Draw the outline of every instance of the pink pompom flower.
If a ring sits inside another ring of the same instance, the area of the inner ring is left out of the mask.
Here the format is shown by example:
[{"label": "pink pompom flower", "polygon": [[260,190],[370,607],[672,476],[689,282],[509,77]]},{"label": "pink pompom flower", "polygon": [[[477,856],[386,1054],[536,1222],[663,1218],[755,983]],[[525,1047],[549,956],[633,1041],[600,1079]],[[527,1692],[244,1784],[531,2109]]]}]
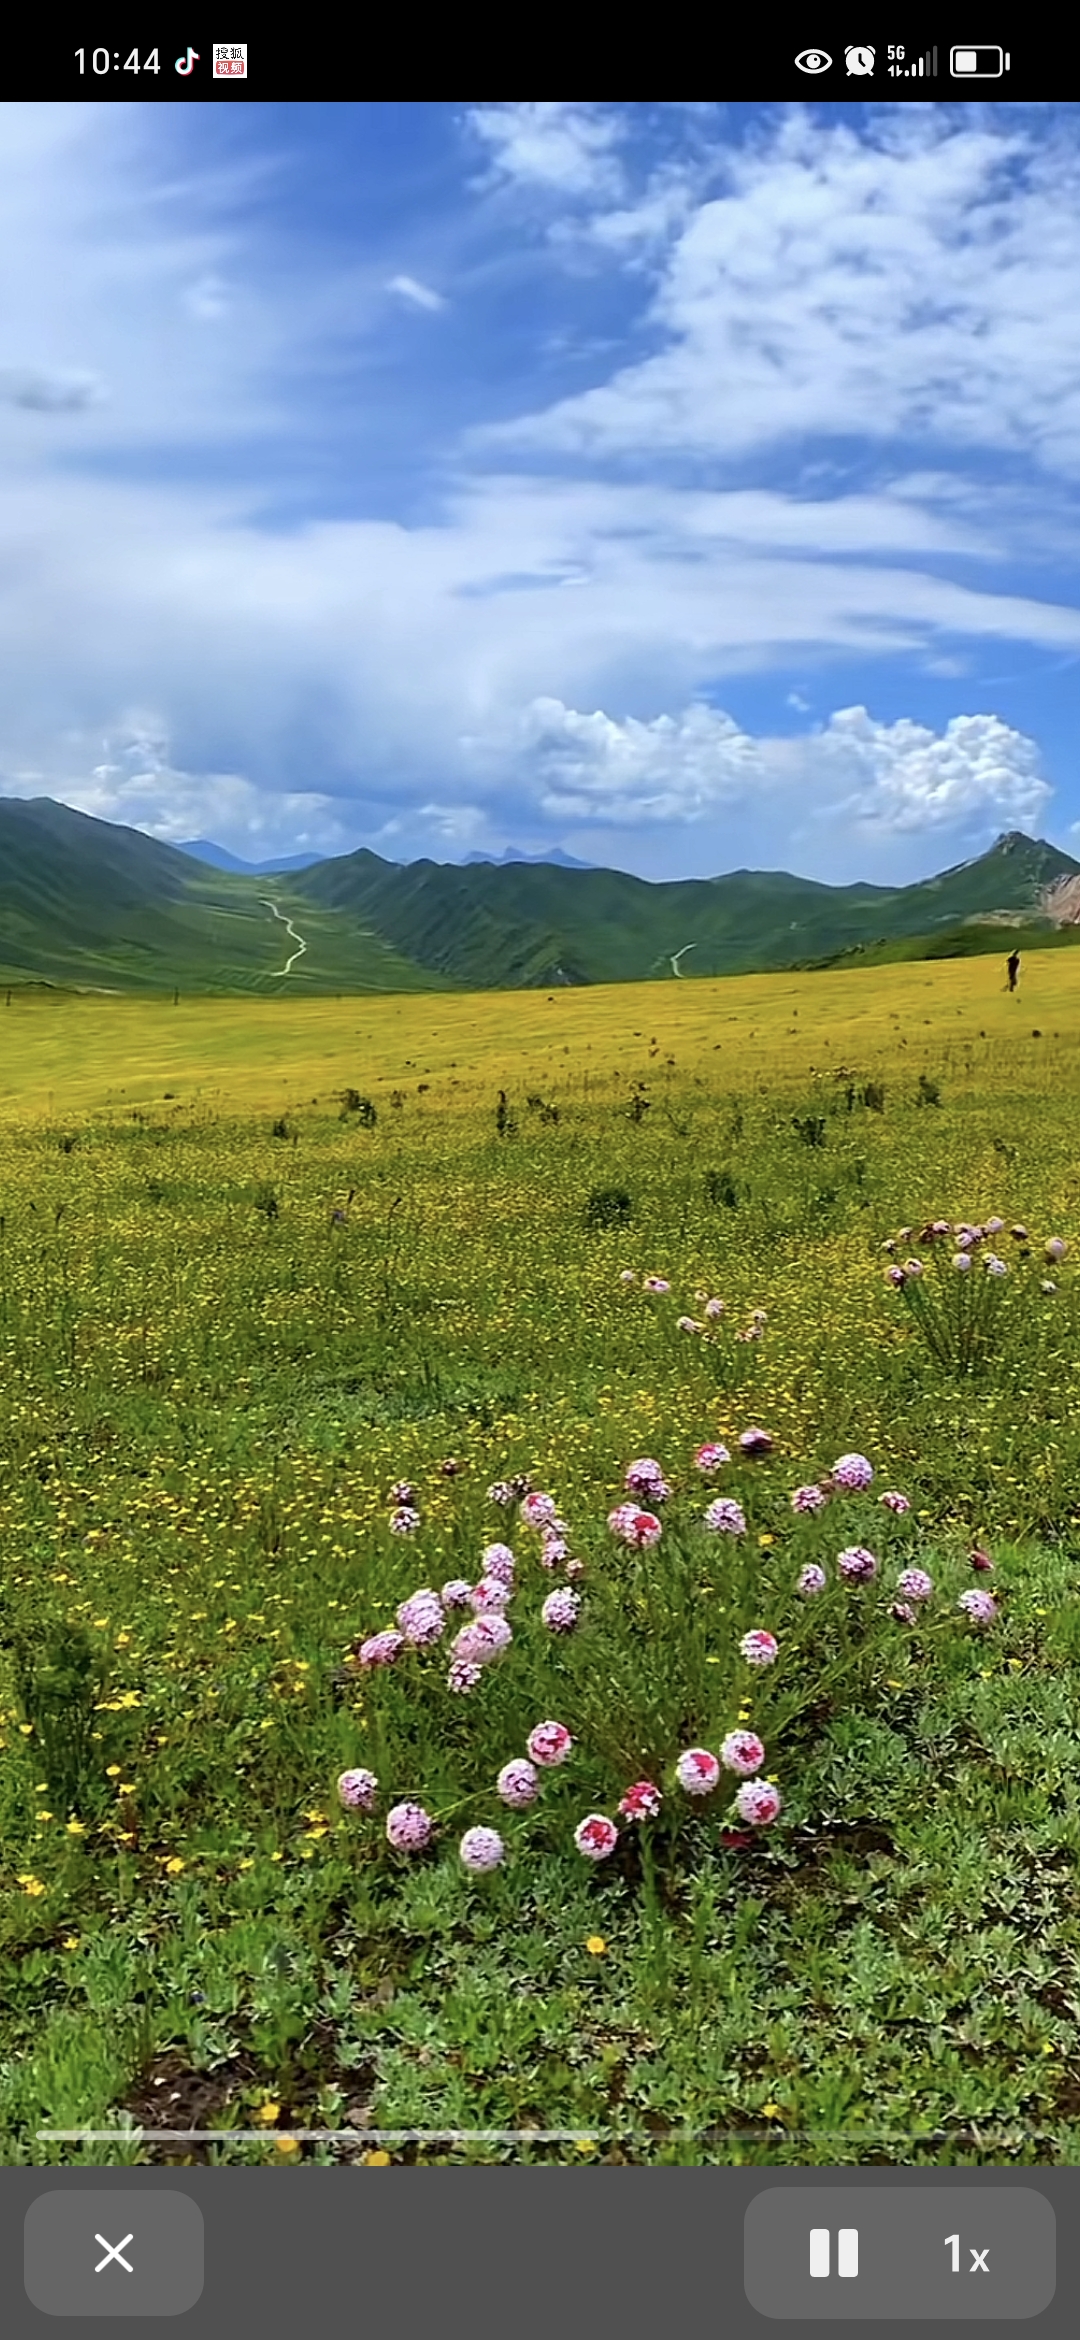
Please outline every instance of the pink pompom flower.
[{"label": "pink pompom flower", "polygon": [[520,1515],[527,1525],[539,1530],[552,1522],[556,1518],[557,1507],[552,1495],[539,1491],[526,1493],[521,1502]]},{"label": "pink pompom flower", "polygon": [[375,1774],[365,1768],[354,1768],[341,1773],[337,1783],[337,1790],[340,1801],[345,1808],[369,1813],[373,1810],[378,1790],[378,1781]]},{"label": "pink pompom flower", "polygon": [[441,1590],[440,1599],[444,1610],[451,1611],[469,1607],[472,1589],[466,1579],[453,1579],[444,1584]]},{"label": "pink pompom flower", "polygon": [[1044,1245],[1044,1257],[1051,1262],[1060,1262],[1068,1253],[1068,1242],[1060,1236],[1055,1236],[1048,1239]]},{"label": "pink pompom flower", "polygon": [[543,1535],[539,1557],[542,1565],[549,1570],[554,1570],[569,1554],[569,1546],[566,1538],[551,1530],[546,1530]]},{"label": "pink pompom flower", "polygon": [[626,1502],[618,1506],[608,1516],[608,1527],[610,1532],[632,1547],[640,1549],[658,1543],[662,1534],[662,1524],[655,1514],[642,1509],[636,1503]]},{"label": "pink pompom flower", "polygon": [[753,1457],[762,1456],[772,1451],[774,1444],[772,1436],[760,1427],[752,1426],[740,1435],[739,1443],[741,1451],[745,1454]]},{"label": "pink pompom flower", "polygon": [[418,1498],[416,1492],[411,1483],[404,1480],[400,1480],[391,1485],[389,1499],[392,1505],[414,1508],[418,1505]]},{"label": "pink pompom flower", "polygon": [[823,1567],[816,1563],[808,1563],[802,1569],[798,1577],[796,1589],[805,1596],[816,1595],[825,1589],[827,1581],[826,1573]]},{"label": "pink pompom flower", "polygon": [[484,1577],[493,1578],[511,1588],[514,1583],[516,1562],[512,1550],[505,1543],[495,1542],[486,1546],[481,1555],[481,1572]]},{"label": "pink pompom flower", "polygon": [[433,1822],[422,1806],[415,1802],[407,1801],[393,1807],[386,1819],[386,1837],[395,1850],[410,1852],[422,1850],[429,1844],[433,1833]]},{"label": "pink pompom flower", "polygon": [[661,1502],[667,1499],[671,1491],[663,1475],[660,1465],[652,1458],[643,1458],[631,1463],[626,1471],[624,1484],[629,1493],[647,1498],[654,1502]]},{"label": "pink pompom flower", "polygon": [[670,1281],[658,1276],[650,1275],[643,1278],[642,1287],[646,1292],[655,1295],[664,1295],[671,1291]]},{"label": "pink pompom flower", "polygon": [[777,1817],[781,1808],[781,1800],[778,1790],[771,1782],[754,1779],[745,1781],[736,1794],[736,1806],[741,1818],[753,1826],[770,1825]]},{"label": "pink pompom flower", "polygon": [[775,1637],[765,1629],[753,1629],[744,1635],[739,1644],[740,1653],[746,1662],[758,1667],[765,1667],[774,1663],[778,1655],[779,1646]]},{"label": "pink pompom flower", "polygon": [[676,1765],[676,1775],[680,1785],[686,1793],[696,1796],[703,1796],[711,1793],[716,1787],[722,1774],[718,1758],[707,1749],[695,1747],[684,1751],[680,1756]]},{"label": "pink pompom flower", "polygon": [[649,1780],[635,1782],[628,1790],[618,1805],[619,1814],[630,1821],[657,1817],[663,1800],[659,1789]]},{"label": "pink pompom flower", "polygon": [[438,1641],[445,1630],[445,1614],[439,1597],[432,1589],[424,1587],[415,1592],[398,1607],[397,1623],[406,1640],[414,1647],[427,1647]]},{"label": "pink pompom flower", "polygon": [[357,1659],[360,1666],[365,1669],[391,1664],[396,1660],[405,1644],[405,1636],[399,1631],[388,1629],[366,1639],[357,1652]]},{"label": "pink pompom flower", "polygon": [[614,1850],[618,1840],[618,1829],[608,1817],[598,1814],[589,1814],[580,1822],[574,1832],[574,1842],[580,1853],[590,1860],[599,1861],[609,1856]]},{"label": "pink pompom flower", "polygon": [[842,1455],[833,1466],[831,1476],[836,1489],[848,1492],[863,1492],[870,1486],[873,1478],[873,1469],[867,1458],[856,1453]]},{"label": "pink pompom flower", "polygon": [[655,1514],[645,1509],[638,1509],[635,1514],[627,1539],[636,1549],[643,1549],[653,1546],[661,1540],[662,1532],[662,1523]]},{"label": "pink pompom flower", "polygon": [[882,1493],[880,1499],[881,1503],[895,1515],[901,1516],[909,1512],[911,1508],[910,1501],[907,1496],[896,1490],[889,1490]]},{"label": "pink pompom flower", "polygon": [[484,1577],[470,1590],[469,1605],[476,1614],[501,1613],[507,1606],[512,1596],[512,1588],[496,1578]]},{"label": "pink pompom flower", "polygon": [[746,1532],[746,1517],[741,1507],[734,1499],[720,1497],[709,1504],[704,1515],[704,1524],[711,1532],[740,1535]]},{"label": "pink pompom flower", "polygon": [[997,1605],[991,1593],[973,1589],[960,1594],[958,1605],[976,1624],[988,1623],[994,1621],[998,1614]]},{"label": "pink pompom flower", "polygon": [[746,1729],[736,1729],[725,1737],[720,1750],[720,1759],[724,1767],[744,1778],[750,1777],[759,1770],[765,1758],[764,1744],[756,1734]]},{"label": "pink pompom flower", "polygon": [[992,1557],[985,1549],[976,1547],[971,1552],[969,1556],[971,1566],[978,1573],[988,1573],[993,1572],[994,1564]]},{"label": "pink pompom flower", "polygon": [[558,1766],[566,1760],[573,1746],[572,1735],[567,1727],[557,1721],[549,1719],[536,1725],[530,1733],[526,1743],[528,1754],[534,1763],[547,1767]]},{"label": "pink pompom flower", "polygon": [[505,1849],[502,1838],[495,1829],[484,1826],[474,1826],[465,1832],[460,1840],[459,1855],[464,1866],[473,1874],[487,1873],[498,1867],[505,1858]]},{"label": "pink pompom flower", "polygon": [[928,1572],[918,1567],[911,1567],[903,1571],[897,1580],[896,1591],[910,1601],[919,1602],[931,1599],[934,1590],[933,1581]]},{"label": "pink pompom flower", "polygon": [[534,1764],[524,1758],[514,1758],[503,1766],[497,1777],[497,1791],[501,1799],[511,1808],[524,1810],[534,1802],[539,1792],[539,1778]]},{"label": "pink pompom flower", "polygon": [[894,1620],[908,1624],[914,1624],[917,1620],[917,1612],[911,1602],[902,1601],[895,1601],[890,1605],[889,1614]]},{"label": "pink pompom flower", "polygon": [[698,1448],[694,1456],[695,1467],[706,1476],[731,1460],[728,1449],[721,1442],[707,1442]]},{"label": "pink pompom flower", "polygon": [[800,1487],[793,1491],[790,1499],[792,1510],[798,1514],[812,1514],[822,1509],[828,1500],[826,1493],[820,1485],[812,1483]]},{"label": "pink pompom flower", "polygon": [[847,1548],[838,1555],[838,1570],[845,1581],[858,1583],[871,1581],[877,1573],[877,1559],[866,1547],[855,1546]]},{"label": "pink pompom flower", "polygon": [[452,1650],[453,1657],[467,1664],[484,1665],[499,1656],[512,1643],[512,1631],[508,1621],[497,1612],[477,1616],[458,1632]]},{"label": "pink pompom flower", "polygon": [[548,1630],[554,1633],[564,1633],[572,1631],[577,1624],[580,1611],[580,1596],[569,1587],[559,1587],[550,1593],[542,1603],[541,1618]]},{"label": "pink pompom flower", "polygon": [[477,1687],[482,1677],[482,1666],[476,1662],[463,1659],[459,1657],[452,1660],[447,1679],[448,1687],[454,1694],[461,1695],[467,1694]]},{"label": "pink pompom flower", "polygon": [[412,1535],[421,1525],[419,1512],[409,1505],[400,1505],[390,1515],[389,1523],[390,1531],[398,1535]]},{"label": "pink pompom flower", "polygon": [[704,1312],[707,1319],[714,1321],[725,1312],[725,1304],[723,1299],[717,1296],[713,1296],[707,1301]]}]

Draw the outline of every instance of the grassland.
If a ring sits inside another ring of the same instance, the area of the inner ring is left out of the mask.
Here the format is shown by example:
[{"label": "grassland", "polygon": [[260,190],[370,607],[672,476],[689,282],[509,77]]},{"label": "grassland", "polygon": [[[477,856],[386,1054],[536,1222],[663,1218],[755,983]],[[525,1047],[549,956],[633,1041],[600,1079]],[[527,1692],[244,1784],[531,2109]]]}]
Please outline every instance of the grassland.
[{"label": "grassland", "polygon": [[[1071,1257],[1042,1294],[1041,1238],[1076,1237],[1080,960],[1055,951],[1027,957],[1018,998],[987,960],[591,991],[237,1002],[0,995],[0,1540],[3,1664],[0,1680],[0,2148],[7,2161],[527,2158],[789,2162],[1076,2161],[1080,2136],[1077,1946],[1080,1386]],[[415,1586],[478,1573],[480,1549],[506,1527],[488,1486],[518,1471],[553,1492],[584,1566],[581,1625],[562,1639],[542,1630],[536,1539],[515,1525],[514,1646],[469,1700],[447,1697],[444,1658],[358,1677],[343,1661]],[[997,1338],[979,1373],[953,1378],[923,1350],[880,1247],[901,1226],[995,1213],[1037,1237],[1027,1274],[1012,1254]],[[721,1814],[681,1808],[669,1770],[688,1734],[711,1746],[741,1717],[761,1732],[785,1802],[776,1826],[728,1843]],[[442,1822],[434,1851],[411,1862],[334,1795],[339,1771],[367,1763],[390,1793],[421,1796]],[[530,1812],[499,1814],[493,1775],[543,1715],[564,1715],[578,1745]],[[582,1813],[610,1810],[638,1768],[662,1776],[664,1817],[594,1869],[572,1846]],[[604,1524],[632,1458],[657,1456],[674,1489],[654,1553],[627,1556]],[[266,2131],[265,2144],[50,2143],[41,2130],[163,2123]],[[875,1545],[882,1584],[799,1604],[796,1568],[842,1541]],[[802,1521],[789,1495],[853,1448],[874,1462],[875,1490]],[[710,1437],[737,1456],[713,1487],[745,1504],[746,1538],[707,1537],[692,1455]],[[936,1600],[913,1626],[894,1622],[878,1594],[911,1561],[930,1569]],[[492,1877],[469,1878],[454,1851],[468,1820],[500,1824],[511,1857]],[[368,2131],[522,2130],[537,2143],[381,2144]],[[776,1630],[781,1660],[754,1678],[731,1654],[746,1623]],[[388,1488],[406,1479],[419,1491],[416,1535],[390,1532]],[[705,1291],[727,1302],[716,1340],[678,1331]],[[957,1598],[988,1581],[1000,1614],[975,1630]],[[775,1438],[764,1462],[740,1462],[737,1434],[757,1422]],[[357,2128],[356,2143],[289,2145],[293,2129]],[[905,1490],[911,1514],[883,1515],[879,1489]],[[972,1541],[993,1552],[994,1577],[971,1576]],[[589,1197],[625,1195],[610,1225]],[[765,1308],[763,1339],[733,1337]]]}]

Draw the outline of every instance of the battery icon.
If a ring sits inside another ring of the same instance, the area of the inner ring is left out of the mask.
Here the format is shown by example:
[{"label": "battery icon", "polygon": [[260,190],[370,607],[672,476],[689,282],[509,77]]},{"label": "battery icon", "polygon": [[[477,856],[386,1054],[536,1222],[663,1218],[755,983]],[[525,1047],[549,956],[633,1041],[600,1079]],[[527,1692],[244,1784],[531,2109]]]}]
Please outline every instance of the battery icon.
[{"label": "battery icon", "polygon": [[1010,55],[999,45],[959,46],[951,48],[951,75],[958,78],[997,78],[1010,70]]}]

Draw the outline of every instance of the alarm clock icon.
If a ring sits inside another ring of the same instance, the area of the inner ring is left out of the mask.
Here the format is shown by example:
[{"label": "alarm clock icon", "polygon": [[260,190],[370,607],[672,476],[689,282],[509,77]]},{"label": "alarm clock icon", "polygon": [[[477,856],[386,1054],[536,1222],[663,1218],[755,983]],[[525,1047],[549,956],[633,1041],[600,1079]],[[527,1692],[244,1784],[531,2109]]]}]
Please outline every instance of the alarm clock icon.
[{"label": "alarm clock icon", "polygon": [[844,52],[848,75],[870,75],[874,72],[875,51],[872,47],[860,46],[848,46]]}]

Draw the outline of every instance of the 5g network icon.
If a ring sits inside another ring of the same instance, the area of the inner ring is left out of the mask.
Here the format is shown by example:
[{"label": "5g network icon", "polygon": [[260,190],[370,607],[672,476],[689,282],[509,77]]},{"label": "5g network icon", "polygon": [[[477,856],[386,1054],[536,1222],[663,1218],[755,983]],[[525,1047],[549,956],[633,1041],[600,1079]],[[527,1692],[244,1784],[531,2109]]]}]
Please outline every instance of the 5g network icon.
[{"label": "5g network icon", "polygon": [[833,61],[831,57],[821,49],[812,47],[799,52],[794,62],[798,68],[808,74],[817,74],[830,68]]}]

